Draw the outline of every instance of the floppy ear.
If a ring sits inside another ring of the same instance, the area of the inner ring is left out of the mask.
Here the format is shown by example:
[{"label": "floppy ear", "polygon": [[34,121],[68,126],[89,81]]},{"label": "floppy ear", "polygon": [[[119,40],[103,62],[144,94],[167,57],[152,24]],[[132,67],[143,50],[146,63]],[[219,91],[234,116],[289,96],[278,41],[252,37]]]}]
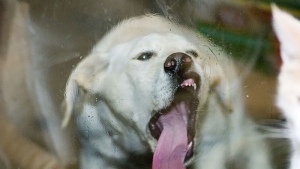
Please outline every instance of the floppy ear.
[{"label": "floppy ear", "polygon": [[232,101],[230,89],[229,79],[228,74],[229,74],[233,73],[231,71],[233,70],[227,70],[223,68],[220,66],[219,66],[216,68],[220,70],[215,70],[217,74],[213,77],[211,84],[211,89],[212,87],[213,92],[215,92],[219,101],[219,102],[226,111],[227,109],[227,112],[231,112],[232,110]]},{"label": "floppy ear", "polygon": [[232,112],[232,102],[230,90],[229,88],[230,88],[228,80],[224,77],[220,77],[220,79],[216,81],[214,85],[215,91],[220,102],[223,108],[225,108],[228,112]]},{"label": "floppy ear", "polygon": [[[207,97],[212,96],[211,93],[214,93],[218,100],[220,104],[227,112],[231,112],[232,110],[232,104],[230,88],[229,78],[233,72],[232,67],[230,67],[230,63],[230,62],[226,59],[222,60],[223,61],[218,61],[212,58],[208,59],[210,60],[206,60],[205,64],[202,66],[204,67],[205,79],[209,81],[203,83],[203,87],[207,89],[208,93]],[[228,66],[228,70],[221,66],[221,64],[215,64],[219,62],[223,62],[226,63],[228,62],[229,64],[224,65]]]},{"label": "floppy ear", "polygon": [[300,37],[300,22],[295,18],[291,15],[279,9],[276,5],[272,4],[273,25],[276,34],[280,42],[281,51],[281,55],[283,62],[293,61],[297,56],[297,53],[299,56],[300,46],[300,41],[299,43]]},{"label": "floppy ear", "polygon": [[84,90],[85,91],[94,93],[99,92],[100,89],[95,86],[95,81],[99,81],[101,77],[102,72],[107,66],[107,62],[103,61],[100,57],[100,54],[93,54],[88,56],[81,62],[79,64],[76,68],[71,74],[68,81],[66,86],[64,103],[65,115],[62,123],[62,127],[66,127],[71,117],[74,107],[80,96],[80,89]]}]

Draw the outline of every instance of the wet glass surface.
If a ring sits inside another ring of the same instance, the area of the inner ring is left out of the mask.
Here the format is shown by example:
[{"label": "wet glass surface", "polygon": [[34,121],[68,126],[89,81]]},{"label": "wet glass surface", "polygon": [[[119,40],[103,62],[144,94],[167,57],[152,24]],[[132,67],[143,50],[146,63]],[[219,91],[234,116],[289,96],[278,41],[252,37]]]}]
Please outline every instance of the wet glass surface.
[{"label": "wet glass surface", "polygon": [[[230,58],[237,62],[238,78],[242,79],[243,98],[247,114],[255,123],[255,129],[265,137],[270,151],[270,162],[274,168],[285,168],[287,163],[289,144],[285,137],[285,120],[275,105],[275,100],[277,81],[277,76],[281,63],[279,55],[279,45],[271,26],[271,18],[270,1],[264,0],[249,1],[239,0],[224,1],[220,0],[158,0],[154,1],[148,0],[88,0],[84,1],[78,0],[28,0],[20,2],[15,0],[5,0],[0,2],[0,65],[1,71],[0,90],[0,126],[3,130],[0,137],[0,168],[15,168],[34,169],[50,167],[55,168],[62,166],[66,168],[77,168],[79,164],[80,147],[85,143],[79,141],[83,134],[77,131],[76,117],[72,118],[68,127],[63,129],[61,125],[63,117],[65,90],[67,81],[72,71],[90,52],[98,41],[115,25],[124,19],[149,13],[154,13],[165,17],[175,23],[187,26],[206,36],[211,43],[221,46],[222,51],[227,52]],[[120,162],[120,166],[148,168],[151,163],[152,155],[151,151],[147,153],[133,153],[128,156],[128,160],[136,165],[124,164]],[[300,4],[295,0],[278,0],[274,2],[294,15],[299,17]],[[228,163],[224,168],[237,168],[242,164],[236,163]],[[107,132],[110,137],[114,135],[114,127],[110,126]],[[85,133],[95,130],[87,127]],[[217,55],[219,51],[209,51]]]}]

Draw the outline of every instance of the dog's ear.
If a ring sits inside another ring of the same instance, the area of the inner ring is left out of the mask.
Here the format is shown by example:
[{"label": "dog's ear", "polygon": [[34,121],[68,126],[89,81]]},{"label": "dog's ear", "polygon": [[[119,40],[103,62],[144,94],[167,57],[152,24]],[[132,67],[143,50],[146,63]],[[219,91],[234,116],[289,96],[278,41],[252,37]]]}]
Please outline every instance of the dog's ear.
[{"label": "dog's ear", "polygon": [[224,109],[228,112],[232,112],[232,102],[231,95],[229,87],[230,87],[229,85],[228,78],[227,80],[226,76],[221,76],[223,77],[220,77],[212,84],[215,92],[216,92],[218,98],[220,103]]},{"label": "dog's ear", "polygon": [[213,59],[205,63],[211,62],[210,64],[206,64],[205,69],[206,74],[207,78],[210,81],[205,85],[209,85],[206,87],[210,90],[207,92],[211,93],[211,92],[215,93],[220,104],[226,111],[227,112],[231,112],[232,110],[232,101],[230,87],[229,77],[233,72],[229,62],[227,59],[225,59],[219,62],[228,62],[228,65],[225,64],[227,68],[227,69],[223,66],[222,65],[224,64],[217,64],[218,62],[217,60]]},{"label": "dog's ear", "polygon": [[107,66],[107,62],[103,61],[100,57],[99,54],[94,54],[87,57],[81,62],[79,64],[76,68],[71,74],[67,83],[65,92],[64,105],[63,104],[65,113],[64,118],[62,123],[62,127],[66,127],[69,122],[76,102],[79,100],[80,94],[85,93],[83,92],[79,92],[82,91],[96,93],[98,89],[97,88],[95,83],[100,80],[103,69]]}]

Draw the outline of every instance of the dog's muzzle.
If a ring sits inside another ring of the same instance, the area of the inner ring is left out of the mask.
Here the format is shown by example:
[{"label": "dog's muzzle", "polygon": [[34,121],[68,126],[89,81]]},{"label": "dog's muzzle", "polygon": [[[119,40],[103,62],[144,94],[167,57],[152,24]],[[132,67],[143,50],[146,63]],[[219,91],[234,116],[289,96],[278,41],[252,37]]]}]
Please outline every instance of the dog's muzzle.
[{"label": "dog's muzzle", "polygon": [[153,169],[169,168],[180,169],[184,168],[184,163],[190,160],[193,155],[194,144],[196,112],[199,102],[198,95],[200,84],[200,76],[197,72],[193,71],[193,61],[192,57],[184,53],[174,53],[167,57],[167,58],[163,65],[165,73],[170,77],[170,83],[172,83],[174,87],[174,93],[173,100],[170,105],[166,105],[166,107],[154,113],[154,114],[150,120],[148,125],[151,135],[158,140],[154,153],[153,162]]}]

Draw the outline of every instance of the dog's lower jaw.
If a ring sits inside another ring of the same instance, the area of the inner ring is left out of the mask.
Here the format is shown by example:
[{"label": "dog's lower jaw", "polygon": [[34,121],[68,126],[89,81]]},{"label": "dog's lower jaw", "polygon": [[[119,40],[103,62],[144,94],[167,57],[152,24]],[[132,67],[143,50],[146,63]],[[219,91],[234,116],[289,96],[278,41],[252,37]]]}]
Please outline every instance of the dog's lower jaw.
[{"label": "dog's lower jaw", "polygon": [[[194,90],[194,86],[185,84],[185,80],[182,87],[178,89],[171,104],[164,109],[160,110],[154,114],[150,120],[148,126],[152,136],[153,137],[158,140],[154,153],[153,161],[153,165],[154,169],[166,168],[165,164],[170,168],[174,168],[175,166],[179,169],[184,167],[184,163],[190,160],[193,155],[195,130],[196,110],[199,104],[197,96],[198,91]],[[189,79],[187,83],[195,80]]]},{"label": "dog's lower jaw", "polygon": [[188,136],[187,127],[188,129],[187,122],[187,115],[186,106],[187,106],[185,102],[181,102],[171,108],[170,112],[161,115],[157,122],[158,127],[160,127],[162,131],[159,137],[157,146],[154,153],[153,162],[153,169],[173,168],[182,169],[184,166],[184,160],[188,151],[188,139],[187,134]]}]

